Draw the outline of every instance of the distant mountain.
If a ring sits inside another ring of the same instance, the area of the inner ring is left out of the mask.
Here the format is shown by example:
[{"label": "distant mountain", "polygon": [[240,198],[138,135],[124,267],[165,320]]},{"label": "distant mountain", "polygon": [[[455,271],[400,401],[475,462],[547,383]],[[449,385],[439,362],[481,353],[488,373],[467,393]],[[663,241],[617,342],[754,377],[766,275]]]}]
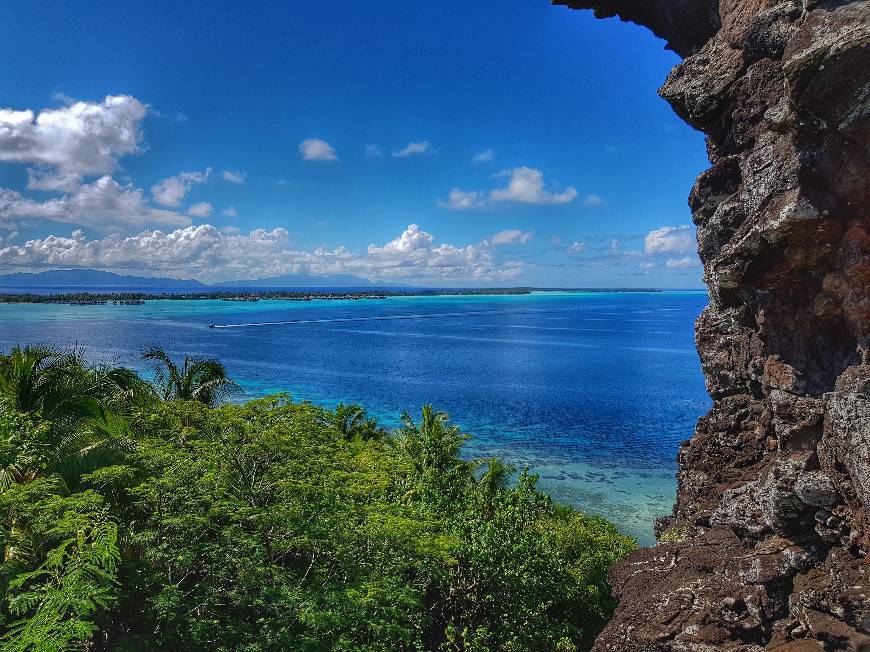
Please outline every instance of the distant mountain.
[{"label": "distant mountain", "polygon": [[296,287],[313,288],[322,288],[351,287],[357,288],[366,287],[384,287],[384,283],[374,283],[360,277],[349,275],[315,276],[303,274],[290,274],[262,279],[236,280],[217,283],[215,287],[273,288],[292,288]]},{"label": "distant mountain", "polygon": [[195,280],[183,280],[160,277],[144,277],[121,275],[110,272],[90,269],[69,269],[65,270],[53,270],[37,273],[16,273],[0,275],[0,286],[15,287],[34,287],[38,286],[57,287],[140,287],[144,288],[167,287],[205,287],[203,283]]},{"label": "distant mountain", "polygon": [[213,285],[207,285],[195,280],[184,280],[160,277],[144,277],[125,275],[91,269],[69,269],[65,270],[53,270],[37,273],[16,273],[0,275],[0,287],[58,287],[81,288],[107,287],[144,288],[213,288],[217,290],[224,288],[351,288],[412,289],[407,286],[392,285],[381,282],[373,283],[363,278],[350,275],[317,276],[302,274],[291,274],[261,279],[250,279],[221,282]]}]

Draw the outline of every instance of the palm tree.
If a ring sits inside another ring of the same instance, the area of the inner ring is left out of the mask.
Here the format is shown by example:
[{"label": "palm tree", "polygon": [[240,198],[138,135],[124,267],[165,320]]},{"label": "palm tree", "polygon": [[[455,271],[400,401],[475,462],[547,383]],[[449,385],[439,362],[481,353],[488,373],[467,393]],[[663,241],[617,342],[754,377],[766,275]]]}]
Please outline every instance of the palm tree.
[{"label": "palm tree", "polygon": [[76,351],[64,352],[40,345],[16,347],[7,355],[0,356],[0,393],[16,411],[39,416],[45,420],[54,421],[84,414],[94,414],[92,384]]},{"label": "palm tree", "polygon": [[448,413],[437,410],[430,405],[424,405],[422,419],[418,426],[406,411],[402,416],[402,426],[396,433],[396,446],[410,459],[417,473],[428,473],[453,475],[457,473],[463,474],[470,473],[471,465],[459,458],[462,447],[471,437],[463,433],[459,426],[449,423]]},{"label": "palm tree", "polygon": [[494,514],[493,504],[497,496],[508,487],[508,483],[512,474],[516,471],[516,468],[503,462],[499,458],[493,457],[487,460],[487,469],[480,477],[478,481],[478,487],[481,493],[484,504],[484,511],[483,516],[484,520],[488,520]]},{"label": "palm tree", "polygon": [[180,368],[161,347],[153,347],[143,353],[142,358],[150,363],[154,372],[154,381],[156,389],[161,398],[166,401],[177,400],[198,401],[209,406],[214,406],[239,389],[238,385],[227,377],[225,366],[217,360],[195,356],[186,356]]},{"label": "palm tree", "polygon": [[484,494],[491,497],[500,491],[506,489],[511,476],[516,470],[516,468],[503,462],[499,458],[493,457],[487,460],[487,469],[481,476],[478,482]]},{"label": "palm tree", "polygon": [[[126,371],[86,367],[77,351],[63,352],[43,346],[17,347],[7,355],[0,355],[0,425],[4,439],[4,458],[0,460],[0,494],[15,484],[27,484],[40,477],[55,476],[68,491],[73,491],[83,475],[115,461],[118,455],[131,449],[134,438],[126,419],[108,408],[108,397],[115,395],[123,379],[130,380]],[[4,542],[0,558],[6,559],[26,553],[27,529],[12,514],[3,524],[14,543]]]},{"label": "palm tree", "polygon": [[367,411],[358,404],[350,404],[346,405],[340,401],[333,412],[326,412],[324,420],[326,424],[334,428],[344,439],[374,439],[383,436],[383,431],[378,428],[376,419],[367,417]]},{"label": "palm tree", "polygon": [[126,419],[111,410],[112,397],[119,391],[121,379],[128,379],[127,370],[87,368],[77,350],[65,352],[42,346],[29,346],[24,348],[16,347],[7,355],[0,356],[0,395],[11,410],[24,415],[30,423],[25,436],[36,437],[40,441],[21,441],[21,445],[32,451],[23,459],[9,460],[0,471],[0,491],[13,482],[27,482],[41,475],[57,474],[68,487],[76,483],[81,475],[94,469],[119,453],[131,449],[133,437]]},{"label": "palm tree", "polygon": [[159,399],[153,386],[134,371],[128,368],[106,365],[93,368],[93,372],[99,391],[104,403],[117,413],[133,416],[140,410],[154,405]]}]

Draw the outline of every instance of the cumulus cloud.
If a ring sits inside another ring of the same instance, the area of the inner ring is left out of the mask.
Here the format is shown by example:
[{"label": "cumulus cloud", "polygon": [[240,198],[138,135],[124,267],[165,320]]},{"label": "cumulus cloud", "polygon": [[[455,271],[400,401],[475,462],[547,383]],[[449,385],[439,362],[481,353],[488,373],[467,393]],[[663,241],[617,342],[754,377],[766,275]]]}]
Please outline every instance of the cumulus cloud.
[{"label": "cumulus cloud", "polygon": [[644,261],[646,262],[642,262],[637,266],[641,269],[651,269],[656,267],[656,266],[655,262],[649,261]]},{"label": "cumulus cloud", "polygon": [[322,139],[314,138],[310,138],[302,141],[299,146],[299,150],[304,161],[334,161],[338,160],[337,154],[332,145]]},{"label": "cumulus cloud", "polygon": [[534,231],[523,231],[519,229],[511,229],[498,232],[492,235],[488,240],[492,245],[501,245],[524,244],[530,242],[534,237]]},{"label": "cumulus cloud", "polygon": [[491,191],[490,199],[495,202],[513,202],[537,205],[547,205],[564,204],[570,202],[577,197],[577,190],[571,185],[562,193],[546,191],[542,171],[527,167],[519,167],[511,170],[505,170],[496,175],[500,177],[510,177],[506,188]]},{"label": "cumulus cloud", "polygon": [[120,156],[139,153],[142,136],[141,124],[147,112],[147,106],[129,95],[108,96],[101,102],[76,101],[57,109],[44,109],[37,113],[32,110],[0,109],[0,161],[31,165],[29,172],[29,186],[34,189],[72,192],[85,177],[111,174],[116,168]]},{"label": "cumulus cloud", "polygon": [[236,184],[244,184],[246,180],[247,174],[246,172],[240,171],[223,170],[221,174],[221,178],[225,181]]},{"label": "cumulus cloud", "polygon": [[526,167],[520,167],[509,170],[505,170],[495,175],[496,178],[510,177],[506,187],[492,190],[488,193],[481,191],[467,191],[453,187],[447,200],[439,200],[439,206],[453,210],[477,210],[489,208],[498,203],[520,203],[541,206],[556,205],[568,203],[577,197],[577,190],[571,185],[561,193],[546,189],[542,171]]},{"label": "cumulus cloud", "polygon": [[422,141],[418,142],[410,142],[405,147],[400,150],[391,152],[393,157],[402,158],[417,155],[429,153],[433,152],[431,144],[427,141]]},{"label": "cumulus cloud", "polygon": [[478,191],[464,191],[458,188],[453,188],[450,193],[448,199],[439,201],[439,206],[453,210],[465,210],[486,208],[488,204],[486,194]]},{"label": "cumulus cloud", "polygon": [[495,152],[491,149],[487,149],[485,150],[474,154],[472,158],[472,162],[478,163],[487,162],[491,162],[494,158]]},{"label": "cumulus cloud", "polygon": [[673,227],[668,225],[651,231],[644,237],[644,252],[649,255],[664,254],[683,254],[694,250],[695,246],[694,236],[691,227],[687,225]]},{"label": "cumulus cloud", "polygon": [[381,157],[383,154],[381,149],[378,145],[374,144],[366,144],[364,150],[366,156],[376,158]]},{"label": "cumulus cloud", "polygon": [[236,208],[232,206],[228,207],[222,211],[222,214],[227,217],[236,217],[238,216],[238,212]]},{"label": "cumulus cloud", "polygon": [[160,230],[146,231],[135,236],[123,237],[116,235],[90,240],[78,229],[69,237],[48,236],[42,239],[30,240],[19,246],[10,246],[0,249],[0,267],[15,267],[64,268],[68,267],[141,270],[162,275],[170,274],[179,276],[209,278],[212,270],[219,269],[230,276],[233,269],[244,268],[246,256],[269,259],[271,255],[286,247],[288,236],[284,229],[276,229],[270,232],[258,230],[247,236],[223,235],[213,225],[191,226],[166,233]]},{"label": "cumulus cloud", "polygon": [[103,232],[109,232],[152,225],[167,226],[182,226],[191,223],[188,218],[174,211],[151,208],[148,204],[142,190],[131,185],[121,185],[110,176],[104,175],[91,183],[81,185],[73,192],[44,201],[38,201],[24,197],[16,191],[0,188],[0,221],[9,221],[17,219],[42,219],[88,226]]},{"label": "cumulus cloud", "polygon": [[434,242],[434,236],[422,230],[415,224],[411,224],[407,228],[399,237],[387,243],[382,247],[378,247],[374,244],[370,244],[367,250],[369,254],[377,254],[403,252],[410,252],[415,250],[428,248]]},{"label": "cumulus cloud", "polygon": [[372,245],[364,252],[355,252],[343,247],[305,251],[291,249],[288,232],[282,228],[267,231],[260,229],[243,236],[233,226],[222,229],[206,224],[169,231],[149,230],[134,236],[109,235],[101,239],[89,239],[78,229],[70,237],[50,236],[21,244],[0,246],[0,268],[91,268],[135,271],[164,276],[191,277],[204,281],[259,278],[284,274],[301,273],[316,275],[353,274],[367,279],[415,283],[450,283],[500,282],[514,278],[524,271],[523,263],[515,261],[496,263],[490,249],[476,245],[458,246],[435,243],[435,237],[412,223],[396,238],[380,246]]},{"label": "cumulus cloud", "polygon": [[699,259],[689,256],[678,258],[671,258],[666,261],[665,266],[666,268],[675,269],[685,269],[698,267],[700,264]]},{"label": "cumulus cloud", "polygon": [[566,247],[566,252],[570,254],[579,254],[585,252],[586,248],[585,243],[579,241],[575,241]]},{"label": "cumulus cloud", "polygon": [[204,184],[210,179],[213,169],[209,167],[202,172],[183,172],[178,175],[164,179],[151,187],[151,194],[154,202],[160,205],[170,207],[176,207],[180,206],[186,195],[194,185]]},{"label": "cumulus cloud", "polygon": [[199,218],[209,217],[213,211],[213,206],[208,202],[201,202],[191,205],[188,209],[187,214],[193,217],[201,217]]}]

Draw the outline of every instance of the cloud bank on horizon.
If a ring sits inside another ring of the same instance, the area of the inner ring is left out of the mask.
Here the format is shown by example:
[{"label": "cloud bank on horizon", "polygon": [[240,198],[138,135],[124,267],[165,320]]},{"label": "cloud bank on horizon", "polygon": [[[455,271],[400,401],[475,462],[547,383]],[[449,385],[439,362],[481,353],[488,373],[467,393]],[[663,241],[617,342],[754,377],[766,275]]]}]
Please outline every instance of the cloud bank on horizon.
[{"label": "cloud bank on horizon", "polygon": [[[382,245],[371,243],[362,251],[343,246],[306,250],[294,247],[287,228],[255,229],[244,235],[236,226],[192,225],[194,218],[210,218],[215,208],[209,201],[185,202],[192,189],[220,180],[239,185],[248,180],[245,172],[225,170],[216,176],[213,168],[179,172],[152,185],[149,194],[131,182],[120,182],[114,177],[124,156],[143,154],[143,124],[149,105],[131,96],[115,95],[96,102],[75,101],[57,109],[0,110],[0,161],[26,166],[27,190],[54,193],[53,197],[41,200],[12,189],[0,187],[0,270],[40,270],[56,268],[92,268],[195,279],[208,282],[298,274],[321,275],[352,274],[368,280],[428,284],[517,282],[534,262],[498,255],[499,247],[521,247],[533,241],[535,232],[505,228],[469,245],[436,244],[436,237],[412,222],[400,235]],[[521,166],[490,175],[503,184],[488,191],[463,191],[455,187],[439,205],[450,210],[488,210],[505,203],[552,206],[572,203],[580,195],[575,187],[548,188],[542,170]],[[644,235],[642,251],[611,249],[609,255],[590,257],[590,266],[638,258],[637,269],[648,270],[661,263],[667,270],[696,268],[693,232],[690,226],[661,226]],[[51,234],[15,243],[19,228],[25,224],[53,225],[70,223],[101,235],[88,237],[80,227],[67,236]],[[334,146],[319,138],[305,138],[298,146],[304,161],[339,162]],[[394,159],[435,153],[429,141],[419,141],[392,152]],[[557,243],[552,249],[574,255],[586,252],[586,243],[575,241],[564,247]],[[493,161],[492,149],[474,155],[475,164]],[[605,201],[596,195],[588,195],[584,205],[597,206]],[[225,207],[223,216],[238,217],[235,207]]]},{"label": "cloud bank on horizon", "polygon": [[[130,41],[106,67],[85,74],[72,60],[77,42],[60,17],[43,32],[10,32],[10,42],[0,45],[0,72],[10,80],[37,79],[0,108],[0,273],[65,268],[88,268],[216,282],[292,274],[319,275],[352,274],[371,281],[426,285],[643,286],[701,287],[694,228],[688,224],[682,168],[676,203],[642,195],[660,187],[665,165],[628,175],[637,146],[605,132],[606,113],[556,114],[535,99],[580,92],[567,83],[575,63],[549,54],[578,12],[556,16],[519,2],[509,11],[543,21],[553,39],[531,38],[511,25],[492,25],[491,45],[429,41],[410,52],[391,40],[403,31],[375,16],[365,29],[380,33],[382,46],[357,59],[351,43],[325,43],[317,56],[282,65],[266,54],[270,32],[250,47],[237,75],[231,66],[215,67],[221,86],[190,80],[150,45]],[[223,57],[216,43],[244,20],[260,25],[266,16],[239,14],[215,18],[215,35],[196,37],[203,56]],[[533,51],[502,45],[505,33],[533,41],[553,67],[551,79],[516,63]],[[294,14],[300,30],[282,38],[303,42],[302,21],[311,26],[328,20],[355,23],[352,13],[310,6]],[[13,41],[52,39],[71,57],[35,62],[22,58]],[[436,81],[450,71],[451,86],[417,77],[413,85],[393,85],[382,102],[374,90],[388,71],[400,77],[422,69]],[[649,127],[635,131],[658,156],[677,119],[641,108],[665,125],[657,137]],[[449,17],[423,8],[419,17],[401,15],[396,20],[421,21],[415,40],[426,39],[431,26]],[[165,77],[151,83],[138,59],[147,50]],[[141,29],[150,33],[168,25],[165,14],[148,11]],[[97,50],[108,27],[93,24],[82,48]],[[483,54],[472,67],[460,48],[472,46]],[[600,92],[587,68],[587,95]],[[124,92],[117,80],[129,77],[135,93]],[[493,101],[500,109],[476,112],[476,105]],[[76,88],[82,100],[55,91]],[[656,55],[656,71],[671,60]],[[62,8],[81,17],[90,9]],[[467,95],[454,94],[454,85],[464,87]]]}]

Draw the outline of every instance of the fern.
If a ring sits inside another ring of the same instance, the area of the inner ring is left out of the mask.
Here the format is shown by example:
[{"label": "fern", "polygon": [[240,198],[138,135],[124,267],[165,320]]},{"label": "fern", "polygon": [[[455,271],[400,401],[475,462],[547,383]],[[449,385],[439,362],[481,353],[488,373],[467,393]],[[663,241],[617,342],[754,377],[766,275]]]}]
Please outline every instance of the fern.
[{"label": "fern", "polygon": [[102,520],[66,540],[49,552],[44,563],[35,570],[18,575],[9,584],[9,610],[21,619],[11,624],[0,639],[0,651],[5,652],[58,652],[83,648],[86,640],[94,634],[97,626],[89,619],[96,613],[111,606],[115,599],[117,565],[120,558],[117,525],[111,521]]}]

